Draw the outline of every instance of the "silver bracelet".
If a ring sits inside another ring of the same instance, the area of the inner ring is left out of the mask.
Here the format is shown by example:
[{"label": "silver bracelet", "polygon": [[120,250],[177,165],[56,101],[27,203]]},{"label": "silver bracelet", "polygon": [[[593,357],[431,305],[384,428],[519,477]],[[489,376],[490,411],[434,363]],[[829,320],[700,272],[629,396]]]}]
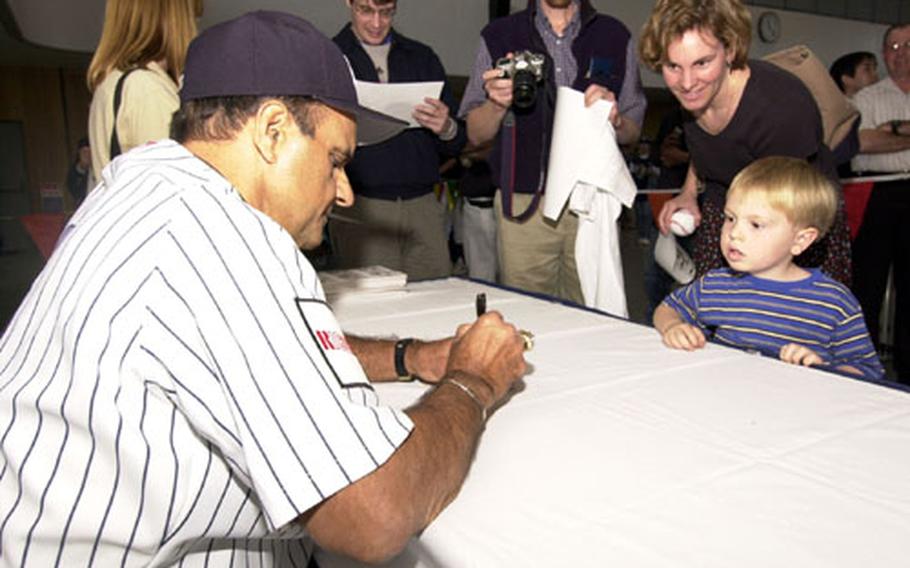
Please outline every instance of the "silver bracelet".
[{"label": "silver bracelet", "polygon": [[447,142],[455,138],[457,134],[458,130],[458,124],[456,120],[448,116],[448,121],[444,128],[438,136],[442,142]]},{"label": "silver bracelet", "polygon": [[487,409],[474,392],[466,385],[456,379],[449,377],[447,377],[442,380],[440,384],[444,384],[449,383],[459,388],[471,398],[477,405],[480,410],[481,414],[482,423],[485,423],[487,418]]}]

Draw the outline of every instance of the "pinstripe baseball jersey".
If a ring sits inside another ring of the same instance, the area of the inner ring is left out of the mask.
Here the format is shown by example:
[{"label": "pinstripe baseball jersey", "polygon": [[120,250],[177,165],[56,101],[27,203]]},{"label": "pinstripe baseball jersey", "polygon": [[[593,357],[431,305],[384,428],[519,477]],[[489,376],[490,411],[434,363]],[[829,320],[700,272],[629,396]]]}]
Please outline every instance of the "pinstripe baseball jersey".
[{"label": "pinstripe baseball jersey", "polygon": [[816,269],[811,269],[808,278],[793,282],[777,282],[724,268],[710,271],[700,279],[671,293],[664,301],[686,321],[699,327],[716,342],[747,350],[756,350],[770,357],[779,358],[780,349],[786,344],[796,343],[811,349],[821,357],[827,366],[851,365],[857,367],[865,377],[879,379],[883,377],[884,370],[870,339],[860,306],[848,289]]},{"label": "pinstripe baseball jersey", "polygon": [[94,191],[66,227],[54,253],[0,339],[0,564],[36,566],[158,566],[180,562],[182,566],[305,566],[314,545],[293,519],[383,463],[407,437],[412,426],[406,414],[381,406],[324,298],[317,276],[288,233],[269,217],[248,205],[223,177],[176,142],[162,141],[125,154],[104,170],[104,185]]}]

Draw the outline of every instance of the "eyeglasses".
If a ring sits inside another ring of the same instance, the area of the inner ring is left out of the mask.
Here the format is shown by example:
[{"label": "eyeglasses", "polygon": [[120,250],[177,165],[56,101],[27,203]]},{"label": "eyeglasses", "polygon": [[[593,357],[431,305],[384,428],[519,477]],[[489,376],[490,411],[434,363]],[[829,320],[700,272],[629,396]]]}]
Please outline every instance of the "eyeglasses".
[{"label": "eyeglasses", "polygon": [[370,19],[377,15],[383,20],[391,20],[397,11],[395,7],[377,9],[365,4],[354,3],[353,8],[357,15],[366,19]]},{"label": "eyeglasses", "polygon": [[910,49],[910,40],[907,40],[903,42],[895,42],[885,45],[891,52],[897,52],[901,50],[905,50]]}]

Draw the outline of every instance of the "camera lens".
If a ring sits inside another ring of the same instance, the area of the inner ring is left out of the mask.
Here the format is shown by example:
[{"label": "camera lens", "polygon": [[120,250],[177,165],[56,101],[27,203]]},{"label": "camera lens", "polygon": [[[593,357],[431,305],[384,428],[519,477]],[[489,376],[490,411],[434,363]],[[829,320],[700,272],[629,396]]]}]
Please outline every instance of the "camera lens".
[{"label": "camera lens", "polygon": [[533,106],[536,99],[537,91],[537,81],[535,75],[529,71],[523,70],[515,73],[513,80],[513,105],[517,108],[525,109]]}]

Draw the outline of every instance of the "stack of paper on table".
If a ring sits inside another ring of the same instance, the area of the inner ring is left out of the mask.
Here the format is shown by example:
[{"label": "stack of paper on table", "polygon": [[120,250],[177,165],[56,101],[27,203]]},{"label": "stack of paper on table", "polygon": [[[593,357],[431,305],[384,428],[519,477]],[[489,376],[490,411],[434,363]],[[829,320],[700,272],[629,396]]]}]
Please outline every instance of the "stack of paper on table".
[{"label": "stack of paper on table", "polygon": [[341,292],[357,290],[358,291],[384,291],[402,289],[407,283],[407,273],[395,270],[382,266],[372,266],[360,268],[318,272],[326,295],[336,295]]}]

